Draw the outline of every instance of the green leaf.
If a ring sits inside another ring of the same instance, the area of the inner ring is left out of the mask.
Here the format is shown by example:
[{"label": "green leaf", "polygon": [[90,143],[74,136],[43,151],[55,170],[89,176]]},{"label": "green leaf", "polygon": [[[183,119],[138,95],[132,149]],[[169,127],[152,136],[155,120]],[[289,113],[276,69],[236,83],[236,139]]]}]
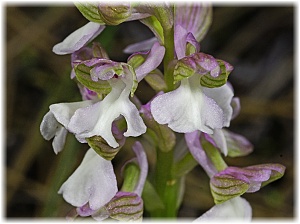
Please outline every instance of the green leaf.
[{"label": "green leaf", "polygon": [[85,18],[92,22],[98,23],[101,24],[105,24],[103,20],[101,18],[98,9],[98,3],[86,2],[76,2],[74,3],[77,8],[82,14]]}]

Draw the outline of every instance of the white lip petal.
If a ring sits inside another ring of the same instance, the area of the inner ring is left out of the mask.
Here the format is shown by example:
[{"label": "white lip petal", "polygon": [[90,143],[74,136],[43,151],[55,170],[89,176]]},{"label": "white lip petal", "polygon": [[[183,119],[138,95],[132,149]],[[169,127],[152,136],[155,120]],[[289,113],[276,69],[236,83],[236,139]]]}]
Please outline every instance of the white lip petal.
[{"label": "white lip petal", "polygon": [[84,26],[78,29],[72,33],[61,42],[57,44],[53,47],[53,52],[59,55],[70,54],[78,50],[84,46],[89,42],[95,38],[97,36],[104,30],[105,26],[93,22],[89,22]]},{"label": "white lip petal", "polygon": [[49,140],[53,138],[55,136],[57,129],[59,126],[60,125],[56,119],[54,115],[50,110],[49,112],[47,112],[43,118],[43,119],[40,126],[40,131],[45,140]]},{"label": "white lip petal", "polygon": [[122,78],[110,82],[112,87],[112,91],[104,98],[104,100],[93,105],[83,108],[77,110],[69,123],[68,128],[71,132],[75,133],[78,139],[82,139],[94,136],[100,136],[106,140],[106,141],[111,147],[116,148],[119,146],[113,135],[111,130],[112,126],[112,122],[121,115],[125,117],[127,124],[127,130],[124,134],[125,137],[132,136],[138,136],[146,132],[146,127],[137,109],[132,102],[128,98],[130,93],[131,87],[130,85],[126,85],[124,81],[123,82]]},{"label": "white lip petal", "polygon": [[65,144],[66,138],[68,131],[62,126],[60,126],[57,130],[54,138],[52,144],[53,149],[55,153],[56,154],[57,154],[62,151]]},{"label": "white lip petal", "polygon": [[222,109],[217,102],[223,104],[222,100],[217,99],[219,95],[213,95],[215,98],[211,98],[204,94],[203,88],[199,84],[199,76],[195,75],[191,77],[183,80],[182,79],[180,87],[173,91],[158,96],[151,102],[151,111],[154,118],[159,124],[167,124],[173,130],[177,132],[184,133],[192,132],[198,130],[209,134],[213,134],[213,129],[218,128],[222,128],[224,125],[224,114]]},{"label": "white lip petal", "polygon": [[53,104],[49,106],[50,110],[53,114],[58,122],[62,124],[63,126],[67,128],[68,125],[72,116],[73,116],[76,110],[80,108],[85,107],[92,104],[94,102],[91,100],[86,100],[88,101],[84,101],[69,103],[65,103]]},{"label": "white lip petal", "polygon": [[193,222],[214,221],[218,221],[216,220],[223,221],[251,221],[252,215],[252,210],[251,206],[247,200],[243,198],[239,197],[237,197],[220,204],[214,206],[209,210]]},{"label": "white lip petal", "polygon": [[114,173],[112,163],[104,159],[96,153],[93,149],[89,149],[86,154],[78,168],[74,172],[61,187],[58,192],[58,193],[62,194],[65,200],[72,205],[76,207],[81,207],[87,203],[89,203],[90,208],[93,210],[99,209],[111,200],[118,191],[116,177]]}]

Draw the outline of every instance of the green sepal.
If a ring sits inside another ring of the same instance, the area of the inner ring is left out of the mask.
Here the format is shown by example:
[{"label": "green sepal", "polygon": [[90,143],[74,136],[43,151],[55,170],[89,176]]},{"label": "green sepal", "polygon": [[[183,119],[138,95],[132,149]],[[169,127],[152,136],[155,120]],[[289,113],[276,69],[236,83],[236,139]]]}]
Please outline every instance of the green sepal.
[{"label": "green sepal", "polygon": [[214,88],[224,86],[222,85],[226,84],[228,77],[230,73],[231,72],[227,72],[226,67],[223,61],[217,60],[220,67],[220,74],[216,77],[211,76],[209,73],[202,76],[200,80],[201,87],[202,86],[210,88]]},{"label": "green sepal", "polygon": [[131,192],[127,192],[119,191],[106,205],[105,207],[109,214],[110,218],[124,222],[133,221],[142,221],[143,217],[143,201],[141,197],[135,193]]},{"label": "green sepal", "polygon": [[154,7],[152,8],[154,13],[154,15],[160,23],[163,28],[163,29],[167,30],[171,30],[173,28],[174,22],[174,14],[173,7],[171,7],[167,6],[163,4],[157,7]]},{"label": "green sepal", "polygon": [[150,212],[157,210],[164,209],[165,207],[160,197],[151,183],[147,180],[146,179],[144,186],[142,194],[142,198],[143,198],[145,209]]},{"label": "green sepal", "polygon": [[167,86],[164,79],[162,72],[158,69],[155,69],[146,76],[145,76],[144,80],[151,86],[151,88],[155,90],[156,92],[163,91],[165,92],[167,90]]},{"label": "green sepal", "polygon": [[98,3],[90,2],[76,2],[74,3],[77,8],[82,14],[85,18],[92,22],[98,23],[101,24],[105,24],[103,20],[101,18],[98,8]]},{"label": "green sepal", "polygon": [[210,183],[210,187],[211,191],[215,204],[219,204],[238,196],[239,196],[245,193],[249,188],[249,184],[241,180],[235,178],[228,175],[225,175],[221,176],[214,176],[213,178],[213,182],[211,179]]},{"label": "green sepal", "polygon": [[195,46],[190,43],[187,43],[186,48],[186,55],[188,56],[193,54],[197,52],[197,50]]},{"label": "green sepal", "polygon": [[159,22],[155,16],[151,16],[140,20],[144,25],[148,26],[148,27],[154,34],[158,39],[158,40],[161,45],[164,45],[164,38],[163,29],[160,22]]},{"label": "green sepal", "polygon": [[106,3],[102,4],[98,7],[98,9],[99,15],[101,19],[105,24],[110,25],[119,25],[119,24],[124,22],[130,18],[132,11],[130,4],[127,5],[129,6],[123,5],[110,5]]},{"label": "green sepal", "polygon": [[123,184],[121,190],[121,191],[128,192],[132,192],[134,191],[139,180],[140,173],[140,169],[137,163],[133,161],[129,161],[125,166],[122,173],[123,177]]},{"label": "green sepal", "polygon": [[99,42],[93,42],[92,49],[93,53],[93,57],[101,58],[105,59],[109,59],[109,57],[107,53],[104,48],[103,48]]},{"label": "green sepal", "polygon": [[138,86],[138,83],[135,71],[131,65],[125,63],[121,63],[121,64],[123,67],[123,69],[126,68],[129,70],[132,76],[132,82],[133,82],[131,90],[131,97],[133,97],[136,90]]},{"label": "green sepal", "polygon": [[130,57],[127,63],[135,69],[139,67],[139,66],[143,64],[146,59],[146,57],[145,56],[140,54],[135,54],[137,55],[132,55],[134,56]]},{"label": "green sepal", "polygon": [[226,156],[233,157],[238,157],[245,156],[249,154],[253,151],[253,147],[251,143],[245,140],[239,140],[239,138],[241,139],[245,137],[235,134],[234,135],[229,131],[225,129],[221,129],[224,134],[226,141],[228,151],[228,155]]},{"label": "green sepal", "polygon": [[[261,166],[262,167],[265,169],[267,166],[271,170],[271,174],[269,179],[266,181],[262,182],[261,188],[269,184],[270,183],[275,181],[279,179],[284,175],[286,167],[280,164],[264,164],[260,165],[257,165],[255,166],[256,168]],[[272,168],[273,167],[275,168]]]},{"label": "green sepal", "polygon": [[174,74],[173,72],[174,78],[174,84],[181,80],[189,77],[195,74],[196,70],[195,63],[191,57],[185,57],[178,61],[174,69]]},{"label": "green sepal", "polygon": [[[104,139],[100,136],[92,136],[94,137],[86,138],[86,140],[88,144],[96,153],[102,157],[107,160],[112,160],[122,147],[122,145],[116,148],[110,147]],[[118,142],[118,139],[117,140]]]},{"label": "green sepal", "polygon": [[74,68],[77,80],[83,85],[87,87],[89,89],[101,95],[103,94],[107,94],[111,91],[111,87],[109,83],[107,81],[99,80],[96,82],[91,79],[90,72],[91,68],[83,64],[79,64],[74,67]]},{"label": "green sepal", "polygon": [[212,144],[208,141],[206,139],[203,134],[202,136],[201,134],[200,139],[200,140],[202,147],[204,150],[206,154],[213,164],[215,168],[219,171],[221,171],[227,168],[227,165],[223,159],[219,150]]}]

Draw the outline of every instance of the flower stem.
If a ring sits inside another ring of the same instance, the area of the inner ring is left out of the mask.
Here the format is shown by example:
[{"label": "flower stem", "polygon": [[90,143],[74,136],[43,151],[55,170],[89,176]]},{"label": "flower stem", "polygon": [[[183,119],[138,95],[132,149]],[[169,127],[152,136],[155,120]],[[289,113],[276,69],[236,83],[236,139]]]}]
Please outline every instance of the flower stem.
[{"label": "flower stem", "polygon": [[174,60],[174,27],[171,28],[167,30],[164,29],[164,33],[165,45],[164,45],[166,50],[164,60],[163,62],[164,66],[164,76],[167,87],[167,91],[171,91],[174,90],[174,76],[173,78],[174,67],[171,62]]},{"label": "flower stem", "polygon": [[156,174],[155,179],[157,192],[164,204],[164,209],[157,211],[152,215],[156,217],[168,217],[168,218],[177,216],[177,194],[179,185],[178,180],[173,178],[172,174],[173,162],[173,150],[167,152],[163,152],[157,148],[157,153]]}]

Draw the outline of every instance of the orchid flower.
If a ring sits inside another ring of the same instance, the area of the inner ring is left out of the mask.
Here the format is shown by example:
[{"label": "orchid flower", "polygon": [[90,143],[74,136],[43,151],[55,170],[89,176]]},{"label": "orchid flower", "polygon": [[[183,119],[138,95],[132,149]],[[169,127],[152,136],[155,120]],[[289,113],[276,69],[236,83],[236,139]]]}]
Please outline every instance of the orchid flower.
[{"label": "orchid flower", "polygon": [[79,64],[84,66],[93,67],[90,71],[91,77],[94,82],[98,82],[98,79],[108,81],[112,89],[111,91],[103,100],[85,108],[79,109],[76,111],[69,124],[68,129],[80,138],[83,143],[85,138],[87,138],[98,135],[104,138],[110,146],[115,148],[119,146],[115,140],[111,132],[111,123],[122,114],[127,122],[127,130],[124,134],[124,136],[138,136],[146,132],[146,127],[137,109],[129,99],[129,95],[133,93],[137,85],[137,81],[139,81],[148,73],[155,69],[160,63],[163,57],[164,49],[161,45],[155,44],[144,62],[134,70],[129,64],[113,62],[113,61],[105,59],[99,59],[95,58],[90,60],[84,61]]},{"label": "orchid flower", "polygon": [[[82,61],[78,61],[77,66],[83,65],[81,66],[93,67],[90,71],[90,75],[93,83],[97,83],[99,79],[108,82],[111,88],[111,90],[107,96],[101,101],[90,103],[87,105],[79,103],[75,105],[82,105],[81,108],[69,108],[69,106],[73,106],[73,104],[55,104],[56,112],[55,110],[56,117],[64,117],[64,121],[63,124],[59,118],[58,121],[69,131],[75,134],[76,137],[80,142],[85,143],[87,138],[95,136],[101,136],[111,147],[116,148],[119,146],[112,133],[111,129],[113,121],[121,115],[124,117],[127,122],[127,130],[124,134],[125,137],[132,136],[136,137],[146,132],[146,127],[135,105],[129,100],[129,96],[135,91],[137,84],[137,77],[139,82],[146,75],[157,67],[160,63],[164,54],[164,48],[158,44],[155,44],[147,56],[143,63],[134,70],[130,64],[114,62],[107,59],[97,58],[93,58],[89,60]],[[72,111],[72,113],[68,113],[69,116],[65,116],[66,111]]]},{"label": "orchid flower", "polygon": [[[228,167],[222,159],[218,159],[218,155],[215,154],[211,157],[212,148],[204,148],[209,146],[204,144],[204,138],[200,139],[202,133],[196,131],[194,132],[185,134],[186,142],[190,151],[194,158],[204,169],[210,178],[210,184],[211,190],[215,203],[218,204],[226,202],[226,201],[246,193],[250,193],[258,191],[261,187],[282,177],[285,171],[285,167],[279,164],[265,164],[250,166],[242,168],[236,167]],[[208,142],[214,147],[214,143],[208,138]],[[241,149],[242,152],[245,149]]]},{"label": "orchid flower", "polygon": [[[101,221],[109,217],[123,221],[138,220],[142,219],[143,209],[143,201],[141,197],[142,192],[148,172],[148,164],[146,155],[140,142],[136,142],[132,148],[136,155],[137,162],[139,167],[139,175],[136,182],[132,183],[134,186],[132,191],[118,191],[112,167],[110,162],[103,159],[93,152],[94,157],[90,156],[90,160],[89,164],[84,162],[88,160],[86,158],[74,173],[63,185],[58,193],[62,193],[66,201],[76,207],[76,212],[73,212],[69,218],[70,219],[74,218],[78,215],[84,217],[90,216],[96,220]],[[74,194],[77,190],[79,197]],[[96,178],[92,175],[98,173]],[[90,191],[89,189],[95,190],[96,192]],[[94,201],[98,201],[96,205],[95,205]],[[94,169],[90,170],[94,165]],[[102,167],[101,171],[98,167]]]},{"label": "orchid flower", "polygon": [[[161,124],[167,124],[173,130],[180,133],[194,132],[196,129],[206,133],[213,134],[213,130],[228,126],[232,115],[232,108],[230,104],[233,96],[233,90],[226,84],[220,87],[210,88],[201,85],[203,74],[209,73],[210,77],[218,77],[221,72],[217,61],[210,56],[202,53],[197,53],[189,57],[184,57],[183,59],[192,69],[189,77],[182,78],[180,82],[180,86],[176,89],[170,92],[157,96],[151,104],[151,111],[155,120]],[[225,64],[223,73],[229,74],[232,69],[228,64]],[[178,68],[178,74],[185,76],[188,71]],[[182,56],[183,54],[180,47],[178,50],[177,55]]]},{"label": "orchid flower", "polygon": [[61,194],[66,201],[75,207],[81,207],[88,203],[90,208],[93,210],[98,210],[111,200],[118,191],[116,177],[114,173],[112,163],[104,159],[100,156],[92,149],[90,148],[85,155],[82,162],[72,175],[63,184],[57,193]]}]

